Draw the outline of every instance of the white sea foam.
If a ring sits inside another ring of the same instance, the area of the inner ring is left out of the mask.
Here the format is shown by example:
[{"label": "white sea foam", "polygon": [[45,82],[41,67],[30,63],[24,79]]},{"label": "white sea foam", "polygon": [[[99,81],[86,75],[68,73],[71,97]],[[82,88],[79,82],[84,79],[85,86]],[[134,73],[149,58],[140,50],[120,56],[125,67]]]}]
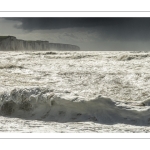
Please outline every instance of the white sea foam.
[{"label": "white sea foam", "polygon": [[100,124],[124,124],[142,126],[149,125],[150,105],[149,99],[150,77],[149,62],[150,60],[149,53],[142,52],[138,53],[128,52],[55,52],[31,52],[9,52],[9,57],[7,52],[0,52],[0,86],[0,103],[1,109],[0,114],[1,116],[14,117],[30,120],[40,120],[50,122],[92,122]]},{"label": "white sea foam", "polygon": [[149,110],[145,111],[127,110],[118,106],[116,106],[115,102],[110,99],[106,97],[98,96],[95,98],[88,100],[81,99],[80,97],[73,97],[69,99],[65,96],[61,96],[60,94],[56,93],[49,89],[43,88],[28,88],[24,89],[15,89],[8,93],[6,92],[0,95],[1,99],[1,109],[0,114],[5,116],[18,117],[28,119],[35,119],[49,121],[68,122],[73,121],[77,122],[78,121],[91,121],[99,123],[111,124],[118,123],[132,124],[141,125],[145,125],[149,124],[149,117],[150,113]]}]

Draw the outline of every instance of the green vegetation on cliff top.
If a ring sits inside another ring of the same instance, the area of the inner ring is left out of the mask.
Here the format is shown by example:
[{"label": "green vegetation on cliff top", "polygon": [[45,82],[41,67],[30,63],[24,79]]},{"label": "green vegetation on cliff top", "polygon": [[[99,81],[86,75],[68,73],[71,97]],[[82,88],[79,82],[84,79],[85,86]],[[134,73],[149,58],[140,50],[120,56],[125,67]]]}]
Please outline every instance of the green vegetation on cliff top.
[{"label": "green vegetation on cliff top", "polygon": [[0,40],[2,40],[10,36],[0,36]]},{"label": "green vegetation on cliff top", "polygon": [[0,36],[0,38],[5,38],[10,36]]}]

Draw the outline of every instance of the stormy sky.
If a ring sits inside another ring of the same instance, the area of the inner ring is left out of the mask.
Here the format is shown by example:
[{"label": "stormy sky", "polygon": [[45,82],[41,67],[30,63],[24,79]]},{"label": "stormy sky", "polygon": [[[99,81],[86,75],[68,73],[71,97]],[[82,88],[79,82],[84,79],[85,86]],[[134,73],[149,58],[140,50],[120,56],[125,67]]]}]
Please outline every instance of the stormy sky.
[{"label": "stormy sky", "polygon": [[102,18],[61,18],[39,18],[0,18],[0,35],[10,35],[15,36],[20,39],[29,40],[45,40],[50,42],[70,44],[76,45],[80,46],[81,50],[102,50],[100,51],[107,50],[109,51],[114,50],[120,51],[127,50],[150,50],[150,18]]}]

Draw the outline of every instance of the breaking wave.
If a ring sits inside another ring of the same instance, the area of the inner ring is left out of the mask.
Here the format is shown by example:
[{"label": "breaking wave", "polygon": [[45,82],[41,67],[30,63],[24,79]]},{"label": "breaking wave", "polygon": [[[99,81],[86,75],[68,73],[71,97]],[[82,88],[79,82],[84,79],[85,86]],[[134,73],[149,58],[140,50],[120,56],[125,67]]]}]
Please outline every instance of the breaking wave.
[{"label": "breaking wave", "polygon": [[23,67],[24,66],[19,66],[15,64],[8,63],[6,64],[0,63],[0,69],[7,69],[18,68],[22,69]]},{"label": "breaking wave", "polygon": [[131,54],[133,55],[129,54],[131,55],[125,55],[119,56],[117,60],[122,61],[128,61],[136,59],[138,60],[143,59],[149,57],[150,57],[150,54],[133,54],[135,55]]},{"label": "breaking wave", "polygon": [[16,117],[26,119],[34,119],[47,121],[68,122],[87,121],[91,121],[99,123],[111,124],[118,123],[122,123],[138,125],[149,125],[150,121],[150,110],[145,111],[127,110],[120,107],[115,104],[110,98],[99,96],[93,99],[87,100],[82,99],[78,97],[71,99],[62,97],[62,96],[50,89],[46,88],[27,88],[25,89],[13,89],[12,91],[8,92],[1,93],[0,98],[0,115],[11,117]]}]

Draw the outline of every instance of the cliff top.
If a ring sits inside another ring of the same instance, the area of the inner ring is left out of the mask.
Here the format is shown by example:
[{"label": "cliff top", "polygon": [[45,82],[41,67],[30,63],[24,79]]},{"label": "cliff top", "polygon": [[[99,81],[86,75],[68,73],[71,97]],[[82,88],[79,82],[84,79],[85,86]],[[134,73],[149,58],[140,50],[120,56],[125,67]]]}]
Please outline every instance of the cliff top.
[{"label": "cliff top", "polygon": [[0,36],[0,40],[2,40],[10,36]]},{"label": "cliff top", "polygon": [[8,38],[17,38],[14,36],[0,36],[0,41],[5,39]]}]

